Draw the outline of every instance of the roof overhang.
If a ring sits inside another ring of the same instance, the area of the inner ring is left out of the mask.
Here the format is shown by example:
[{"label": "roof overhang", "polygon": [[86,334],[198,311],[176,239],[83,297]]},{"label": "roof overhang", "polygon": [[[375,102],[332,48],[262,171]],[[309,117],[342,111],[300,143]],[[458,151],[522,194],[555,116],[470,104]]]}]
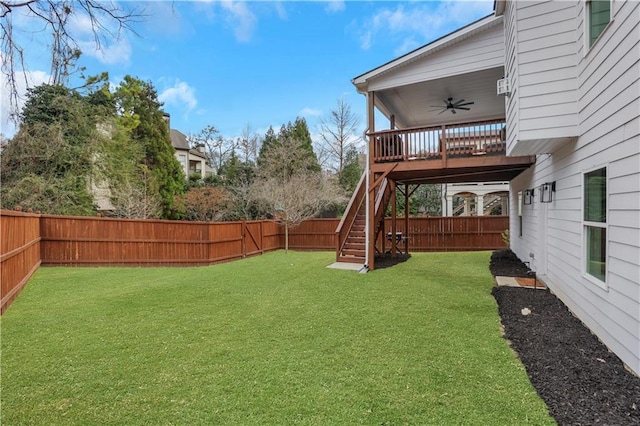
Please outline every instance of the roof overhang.
[{"label": "roof overhang", "polygon": [[352,82],[356,87],[359,93],[366,94],[368,90],[368,82],[398,68],[406,65],[420,59],[424,58],[474,35],[487,29],[502,24],[503,17],[492,14],[433,41],[400,57],[386,63],[354,78]]},{"label": "roof overhang", "polygon": [[[372,94],[374,106],[389,119],[393,116],[397,128],[419,127],[505,118],[505,99],[496,93],[496,82],[504,76],[504,39],[503,16],[490,15],[436,40],[407,54],[356,77],[352,81],[360,94]],[[448,98],[453,98],[454,102],[463,99],[474,104],[468,110],[457,110],[455,114],[445,108]]]}]

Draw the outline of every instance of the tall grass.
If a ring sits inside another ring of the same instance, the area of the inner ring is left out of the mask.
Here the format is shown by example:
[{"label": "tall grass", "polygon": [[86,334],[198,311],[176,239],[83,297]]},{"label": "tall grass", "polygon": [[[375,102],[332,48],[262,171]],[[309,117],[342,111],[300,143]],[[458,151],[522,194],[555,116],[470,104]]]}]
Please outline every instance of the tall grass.
[{"label": "tall grass", "polygon": [[554,424],[529,382],[524,370],[501,336],[496,304],[490,294],[492,279],[488,270],[489,253],[414,254],[406,263],[367,274],[323,268],[333,260],[333,253],[277,252],[232,263],[200,268],[41,268],[2,319],[2,376],[1,411],[3,424],[486,424]]}]

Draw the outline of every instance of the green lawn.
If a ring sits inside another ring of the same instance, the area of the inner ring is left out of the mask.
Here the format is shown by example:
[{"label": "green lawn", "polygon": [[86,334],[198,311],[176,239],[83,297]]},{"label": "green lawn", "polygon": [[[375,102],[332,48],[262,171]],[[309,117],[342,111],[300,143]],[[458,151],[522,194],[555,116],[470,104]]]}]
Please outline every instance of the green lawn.
[{"label": "green lawn", "polygon": [[280,424],[369,424],[373,425],[426,424],[512,425],[517,424],[555,424],[531,386],[524,369],[500,335],[496,301],[491,297],[492,278],[488,270],[489,253],[414,254],[406,263],[365,274],[324,268],[335,258],[333,253],[302,253],[281,251],[235,262],[200,268],[41,268],[2,318],[1,424]]}]

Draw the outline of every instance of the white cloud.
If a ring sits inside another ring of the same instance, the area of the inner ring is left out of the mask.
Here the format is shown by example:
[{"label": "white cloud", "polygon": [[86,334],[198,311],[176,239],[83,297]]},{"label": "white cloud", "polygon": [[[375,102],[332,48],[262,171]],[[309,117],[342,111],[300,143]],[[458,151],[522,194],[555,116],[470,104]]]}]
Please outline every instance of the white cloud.
[{"label": "white cloud", "polygon": [[299,111],[298,115],[300,115],[306,117],[318,117],[322,116],[322,111],[320,110],[307,107],[306,107]]},{"label": "white cloud", "polygon": [[257,19],[255,15],[248,7],[246,2],[236,1],[223,1],[219,4],[228,14],[226,19],[228,24],[232,26],[236,40],[242,42],[246,42],[250,41],[257,25]]},{"label": "white cloud", "polygon": [[342,0],[329,0],[324,10],[328,13],[338,13],[344,11],[346,7],[345,2]]},{"label": "white cloud", "polygon": [[409,38],[404,39],[403,43],[399,47],[394,50],[394,55],[399,56],[409,52],[415,49],[420,46],[420,43],[416,41],[413,37],[409,37]]},{"label": "white cloud", "polygon": [[97,47],[94,42],[86,41],[82,41],[78,43],[81,51],[85,55],[93,57],[102,63],[110,65],[115,64],[125,64],[129,62],[132,53],[132,49],[128,39],[123,37],[111,44],[107,45],[102,44],[100,47]]},{"label": "white cloud", "polygon": [[[107,64],[128,63],[131,57],[132,49],[128,39],[122,35],[118,37],[103,37],[97,41],[94,35],[90,18],[86,15],[80,14],[72,14],[69,23],[69,31],[76,40],[78,46],[84,55],[93,57],[103,64]],[[112,34],[117,35],[117,29],[107,27],[103,34]],[[109,25],[108,20],[105,24]]]},{"label": "white cloud", "polygon": [[380,9],[374,14],[357,23],[356,34],[363,50],[371,49],[378,37],[392,37],[402,43],[396,51],[409,50],[410,45],[415,43],[414,48],[473,21],[492,12],[493,0],[465,1],[445,0],[436,4],[432,2],[404,3],[391,8],[387,7]]},{"label": "white cloud", "polygon": [[288,15],[286,10],[282,1],[278,1],[274,3],[274,6],[278,15],[278,17],[282,20],[286,20],[288,19]]},{"label": "white cloud", "polygon": [[[16,130],[15,125],[11,119],[11,108],[10,91],[5,73],[0,74],[1,93],[0,100],[0,132],[5,136],[10,137],[14,135]],[[26,98],[27,87],[34,87],[49,82],[50,76],[47,72],[41,71],[34,71],[28,72],[18,71],[15,75],[18,92],[18,111],[22,111]]]},{"label": "white cloud", "polygon": [[159,94],[158,100],[169,106],[189,112],[196,108],[198,103],[195,94],[195,89],[190,86],[185,82],[178,80],[176,80],[172,86],[168,87]]}]

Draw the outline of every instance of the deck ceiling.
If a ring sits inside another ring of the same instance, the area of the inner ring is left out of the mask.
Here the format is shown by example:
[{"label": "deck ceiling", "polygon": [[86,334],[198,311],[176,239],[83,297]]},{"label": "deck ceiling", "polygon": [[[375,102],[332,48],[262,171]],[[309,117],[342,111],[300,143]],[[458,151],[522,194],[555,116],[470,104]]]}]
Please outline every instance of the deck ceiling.
[{"label": "deck ceiling", "polygon": [[[510,157],[500,156],[450,159],[445,163],[439,160],[414,161],[406,163],[399,163],[388,173],[387,177],[401,184],[444,183],[477,182],[505,182],[511,180],[535,163],[535,156]],[[378,173],[384,173],[390,166],[384,163],[374,165],[373,170]]]},{"label": "deck ceiling", "polygon": [[[496,82],[504,76],[503,66],[479,71],[402,86],[375,91],[375,106],[388,118],[395,114],[396,126],[402,128],[429,126],[475,121],[505,117],[505,98],[496,94]],[[450,110],[441,112],[445,105],[444,101],[450,97],[454,98],[454,102],[461,99],[474,102],[469,111],[459,110],[453,115]],[[388,122],[384,123],[376,123],[376,130],[388,129]]]}]

